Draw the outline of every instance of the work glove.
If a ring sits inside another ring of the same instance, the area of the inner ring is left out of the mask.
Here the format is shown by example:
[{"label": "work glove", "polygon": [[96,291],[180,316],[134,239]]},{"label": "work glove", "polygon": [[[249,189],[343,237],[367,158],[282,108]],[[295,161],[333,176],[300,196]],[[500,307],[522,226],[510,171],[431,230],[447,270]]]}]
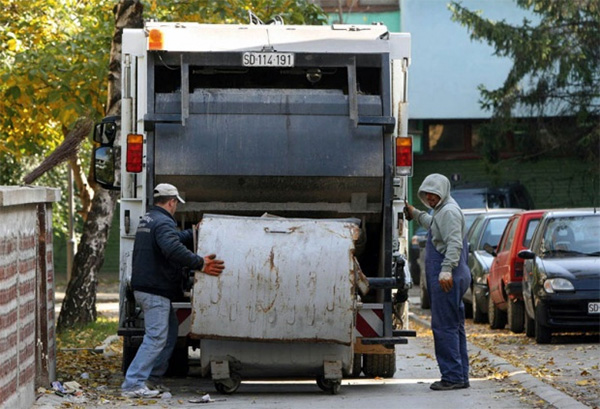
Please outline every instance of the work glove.
[{"label": "work glove", "polygon": [[204,262],[203,267],[200,271],[208,275],[217,276],[221,274],[224,269],[224,261],[216,259],[216,254],[211,254],[204,257]]},{"label": "work glove", "polygon": [[441,287],[444,292],[448,292],[452,289],[453,285],[452,272],[443,271],[439,274],[438,279]]}]

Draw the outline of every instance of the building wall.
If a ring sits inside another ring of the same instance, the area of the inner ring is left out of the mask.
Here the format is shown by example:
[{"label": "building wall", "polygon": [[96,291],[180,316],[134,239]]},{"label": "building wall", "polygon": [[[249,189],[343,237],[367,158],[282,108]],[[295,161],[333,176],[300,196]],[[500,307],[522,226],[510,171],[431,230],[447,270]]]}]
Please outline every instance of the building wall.
[{"label": "building wall", "polygon": [[8,408],[30,408],[35,401],[35,387],[43,385],[47,387],[56,376],[56,366],[54,322],[54,285],[52,231],[52,203],[59,200],[60,194],[57,189],[0,186],[0,406]]},{"label": "building wall", "polygon": [[[470,40],[467,28],[452,20],[447,0],[400,0],[401,20],[401,31],[411,33],[412,45],[412,58],[410,70],[409,89],[410,115],[411,119],[423,119],[440,118],[444,119],[475,118],[490,118],[490,112],[484,110],[479,106],[480,95],[478,87],[481,83],[489,88],[497,88],[502,84],[511,66],[511,60],[493,55],[494,49],[485,43]],[[460,3],[469,10],[483,10],[483,17],[506,21],[513,24],[521,24],[524,18],[534,19],[531,14],[517,7],[514,0],[465,0]]]},{"label": "building wall", "polygon": [[[527,188],[537,209],[573,207],[591,207],[600,205],[600,198],[598,194],[600,190],[600,182],[598,172],[594,178],[590,172],[589,165],[576,158],[568,157],[561,158],[546,158],[533,162],[508,161],[497,177],[500,184],[512,181],[519,181]],[[412,182],[412,195],[414,204],[421,209],[425,209],[417,197],[417,191],[424,178],[430,173],[440,173],[450,178],[454,174],[459,174],[462,182],[490,182],[490,176],[483,160],[456,160],[452,161],[430,160],[421,160],[415,155],[414,176]]]}]

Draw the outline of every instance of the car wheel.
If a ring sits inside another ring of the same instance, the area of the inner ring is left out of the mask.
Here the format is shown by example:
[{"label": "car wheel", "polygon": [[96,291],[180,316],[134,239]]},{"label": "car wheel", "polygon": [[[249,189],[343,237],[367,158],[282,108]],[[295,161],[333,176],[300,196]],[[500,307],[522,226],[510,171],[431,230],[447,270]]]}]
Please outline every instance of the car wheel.
[{"label": "car wheel", "polygon": [[488,297],[488,321],[491,329],[501,329],[505,327],[506,323],[506,312],[498,309],[495,305],[491,297]]},{"label": "car wheel", "polygon": [[421,308],[424,309],[429,309],[431,308],[429,295],[424,282],[426,280],[421,280],[420,287],[420,294]]},{"label": "car wheel", "polygon": [[522,333],[524,328],[524,305],[522,300],[516,300],[514,301],[509,299],[508,302],[507,314],[508,316],[508,326],[510,330],[514,333]]},{"label": "car wheel", "polygon": [[476,296],[474,291],[472,289],[472,300],[473,322],[476,323],[486,323],[487,321],[487,314],[479,307]]},{"label": "car wheel", "polygon": [[530,318],[527,313],[526,311],[525,313],[525,330],[526,336],[531,338],[535,336],[535,323],[534,319]]},{"label": "car wheel", "polygon": [[541,307],[537,304],[535,311],[536,315],[535,320],[535,339],[538,344],[550,344],[552,335],[550,328],[543,325],[543,312]]}]

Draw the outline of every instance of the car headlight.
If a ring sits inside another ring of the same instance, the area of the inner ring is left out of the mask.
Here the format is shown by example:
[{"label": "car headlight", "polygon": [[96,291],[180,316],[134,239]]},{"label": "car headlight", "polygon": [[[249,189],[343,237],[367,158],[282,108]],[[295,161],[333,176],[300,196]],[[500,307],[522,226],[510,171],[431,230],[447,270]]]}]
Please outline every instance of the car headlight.
[{"label": "car headlight", "polygon": [[561,292],[568,291],[574,291],[574,287],[572,283],[568,280],[563,278],[554,278],[548,279],[544,282],[544,288],[547,293]]}]

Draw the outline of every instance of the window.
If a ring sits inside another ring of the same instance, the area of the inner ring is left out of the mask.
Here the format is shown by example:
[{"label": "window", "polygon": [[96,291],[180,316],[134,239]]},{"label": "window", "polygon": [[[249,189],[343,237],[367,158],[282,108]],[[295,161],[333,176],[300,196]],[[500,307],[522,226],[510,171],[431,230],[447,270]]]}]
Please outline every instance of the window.
[{"label": "window", "polygon": [[529,221],[523,241],[523,246],[527,248],[529,245],[531,241],[534,232],[540,220],[538,219],[533,219]]},{"label": "window", "polygon": [[457,152],[465,150],[465,123],[435,123],[428,126],[428,150],[431,152]]},{"label": "window", "polygon": [[503,235],[502,241],[499,245],[498,250],[498,252],[504,251],[508,251],[511,248],[515,233],[517,225],[518,225],[518,219],[513,219],[509,227],[506,228],[506,234]]}]

